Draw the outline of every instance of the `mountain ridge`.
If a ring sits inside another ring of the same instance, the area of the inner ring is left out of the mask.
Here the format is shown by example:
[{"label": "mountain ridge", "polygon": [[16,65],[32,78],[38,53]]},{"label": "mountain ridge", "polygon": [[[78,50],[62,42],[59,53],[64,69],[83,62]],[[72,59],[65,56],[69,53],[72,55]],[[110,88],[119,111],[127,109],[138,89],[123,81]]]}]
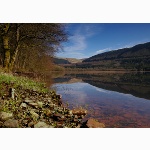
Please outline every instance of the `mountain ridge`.
[{"label": "mountain ridge", "polygon": [[146,71],[150,71],[150,42],[146,42],[148,43],[139,44],[129,48],[125,48],[116,50],[111,50],[113,51],[106,52],[99,54],[93,56],[83,60],[82,62],[71,64],[66,64],[62,65],[67,69],[71,69],[70,70],[74,69],[91,70],[127,70]]}]

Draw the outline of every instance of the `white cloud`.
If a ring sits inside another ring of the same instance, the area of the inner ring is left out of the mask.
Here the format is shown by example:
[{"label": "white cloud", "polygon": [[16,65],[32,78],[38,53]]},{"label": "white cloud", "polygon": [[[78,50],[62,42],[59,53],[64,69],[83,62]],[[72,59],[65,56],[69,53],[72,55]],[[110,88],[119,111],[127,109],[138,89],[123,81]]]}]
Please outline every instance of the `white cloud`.
[{"label": "white cloud", "polygon": [[81,24],[78,26],[79,27],[75,29],[73,34],[75,35],[71,36],[70,36],[69,40],[69,44],[66,46],[64,46],[64,52],[67,52],[65,53],[72,51],[72,52],[75,51],[81,51],[86,49],[87,47],[87,42],[86,40],[94,35],[99,33],[99,32],[103,29],[95,24]]},{"label": "white cloud", "polygon": [[98,50],[94,53],[97,54],[98,54],[106,52],[111,50],[111,48],[107,48],[99,50]]},{"label": "white cloud", "polygon": [[84,50],[86,48],[86,44],[85,37],[83,35],[79,35],[77,34],[75,35],[70,37],[69,42],[70,40],[71,45],[64,48],[64,50],[65,52],[72,51]]}]

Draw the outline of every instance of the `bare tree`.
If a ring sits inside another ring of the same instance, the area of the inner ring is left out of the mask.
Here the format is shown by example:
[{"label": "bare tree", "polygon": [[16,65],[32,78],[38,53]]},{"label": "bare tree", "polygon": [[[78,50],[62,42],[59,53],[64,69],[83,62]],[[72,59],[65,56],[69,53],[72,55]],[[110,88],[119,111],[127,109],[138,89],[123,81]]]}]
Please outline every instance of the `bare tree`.
[{"label": "bare tree", "polygon": [[[61,48],[61,43],[67,41],[67,33],[65,32],[65,28],[64,24],[56,24],[52,23],[48,24],[47,23],[43,23],[33,24],[35,23],[21,24],[16,23],[12,24],[10,23],[4,24],[0,24],[0,30],[1,28],[0,35],[1,41],[0,43],[2,48],[3,60],[3,67],[4,67],[6,71],[11,71],[15,67],[13,66],[25,68],[24,67],[28,64],[33,65],[33,60],[37,61],[37,58],[45,59],[46,58],[47,59],[46,55],[52,56],[56,52]],[[29,58],[30,55],[30,60]]]}]

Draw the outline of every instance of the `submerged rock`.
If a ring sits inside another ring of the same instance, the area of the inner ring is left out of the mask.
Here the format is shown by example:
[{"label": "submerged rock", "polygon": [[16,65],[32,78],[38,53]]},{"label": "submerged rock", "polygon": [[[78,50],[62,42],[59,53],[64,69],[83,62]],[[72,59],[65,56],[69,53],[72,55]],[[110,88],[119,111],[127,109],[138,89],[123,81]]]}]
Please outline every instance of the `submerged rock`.
[{"label": "submerged rock", "polygon": [[86,125],[85,127],[90,128],[104,128],[106,126],[104,124],[99,122],[92,118],[91,118],[87,120]]}]

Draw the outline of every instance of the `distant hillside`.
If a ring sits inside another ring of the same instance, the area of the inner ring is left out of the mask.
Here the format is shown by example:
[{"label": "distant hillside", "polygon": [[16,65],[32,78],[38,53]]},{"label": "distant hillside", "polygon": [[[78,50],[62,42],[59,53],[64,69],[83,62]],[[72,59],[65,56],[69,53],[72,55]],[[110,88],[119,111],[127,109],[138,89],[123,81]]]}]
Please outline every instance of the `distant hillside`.
[{"label": "distant hillside", "polygon": [[55,58],[57,57],[53,58],[53,62],[56,64],[69,64],[76,63],[80,63],[84,60],[83,59],[69,58],[57,58],[59,57]]},{"label": "distant hillside", "polygon": [[68,60],[61,58],[53,58],[53,63],[58,65],[61,64],[71,64]]},{"label": "distant hillside", "polygon": [[64,65],[65,68],[74,69],[82,69],[106,70],[119,70],[117,69],[124,70],[129,70],[146,71],[150,71],[150,42],[142,44],[139,44],[130,48],[127,48],[116,50],[111,51],[96,55],[86,59],[81,62],[83,63],[80,63]]},{"label": "distant hillside", "polygon": [[85,62],[97,61],[106,60],[120,59],[127,58],[125,59],[130,58],[138,58],[150,56],[150,42],[148,42],[148,43],[136,45],[136,46],[129,48],[127,48],[116,50],[111,51],[96,55],[82,61]]},{"label": "distant hillside", "polygon": [[80,63],[85,59],[80,59],[72,58],[63,58],[69,61],[71,63]]}]

